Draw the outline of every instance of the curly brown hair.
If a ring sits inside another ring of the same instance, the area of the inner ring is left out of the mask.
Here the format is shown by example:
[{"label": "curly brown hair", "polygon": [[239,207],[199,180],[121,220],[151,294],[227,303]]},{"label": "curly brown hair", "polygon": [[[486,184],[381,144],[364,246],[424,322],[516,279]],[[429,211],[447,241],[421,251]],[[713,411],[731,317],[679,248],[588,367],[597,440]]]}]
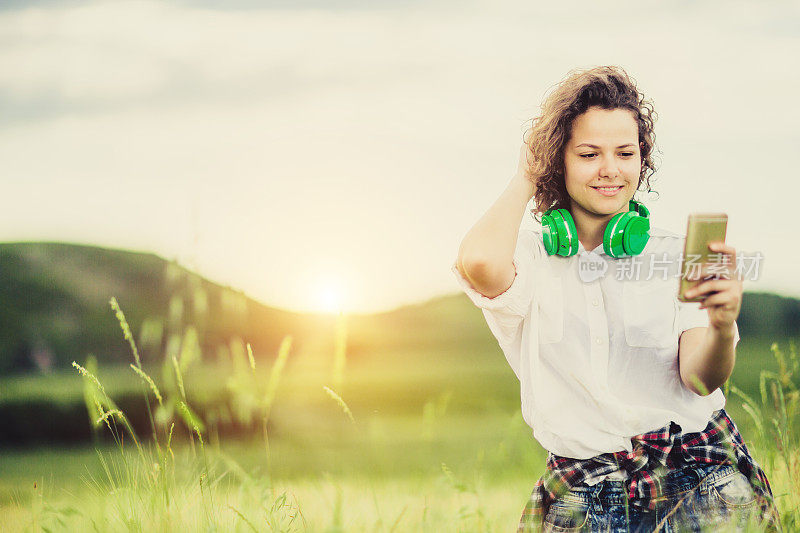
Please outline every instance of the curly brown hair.
[{"label": "curly brown hair", "polygon": [[656,169],[653,159],[655,144],[654,122],[657,118],[652,103],[639,92],[635,83],[622,68],[614,66],[600,66],[589,69],[570,71],[565,79],[556,86],[543,102],[541,115],[532,119],[532,125],[526,131],[523,137],[528,147],[529,178],[537,184],[534,200],[536,221],[541,221],[541,214],[551,208],[569,209],[570,203],[564,176],[564,149],[571,137],[573,120],[593,106],[608,110],[620,108],[632,111],[638,125],[642,164],[637,191],[644,183],[647,193],[651,191],[650,178]]}]

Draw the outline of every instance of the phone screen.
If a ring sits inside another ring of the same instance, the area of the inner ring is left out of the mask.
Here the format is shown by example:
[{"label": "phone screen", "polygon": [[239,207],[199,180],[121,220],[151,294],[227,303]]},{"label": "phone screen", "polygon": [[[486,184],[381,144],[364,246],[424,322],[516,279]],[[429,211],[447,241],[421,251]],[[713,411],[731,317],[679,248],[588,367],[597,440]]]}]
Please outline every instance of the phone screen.
[{"label": "phone screen", "polygon": [[702,282],[702,279],[691,280],[686,278],[688,274],[698,273],[703,266],[713,262],[711,254],[717,255],[709,249],[708,245],[712,242],[725,242],[728,215],[724,213],[703,214],[690,214],[688,219],[686,239],[680,269],[681,275],[678,293],[678,299],[683,302],[700,302],[708,295],[701,295],[688,300],[684,295],[686,291]]}]

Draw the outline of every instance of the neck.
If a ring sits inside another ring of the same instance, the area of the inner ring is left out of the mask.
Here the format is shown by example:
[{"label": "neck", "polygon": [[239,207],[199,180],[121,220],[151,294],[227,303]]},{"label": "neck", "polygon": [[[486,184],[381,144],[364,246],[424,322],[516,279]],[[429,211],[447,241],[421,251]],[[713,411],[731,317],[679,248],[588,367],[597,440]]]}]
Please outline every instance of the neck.
[{"label": "neck", "polygon": [[605,229],[608,219],[606,221],[591,230],[586,230],[582,231],[576,227],[578,234],[578,238],[585,250],[589,251],[593,250],[598,246],[602,244]]},{"label": "neck", "polygon": [[603,238],[606,227],[609,221],[616,213],[601,215],[587,211],[578,206],[573,203],[571,213],[574,220],[579,241],[583,246],[586,251],[590,251],[603,243]]}]

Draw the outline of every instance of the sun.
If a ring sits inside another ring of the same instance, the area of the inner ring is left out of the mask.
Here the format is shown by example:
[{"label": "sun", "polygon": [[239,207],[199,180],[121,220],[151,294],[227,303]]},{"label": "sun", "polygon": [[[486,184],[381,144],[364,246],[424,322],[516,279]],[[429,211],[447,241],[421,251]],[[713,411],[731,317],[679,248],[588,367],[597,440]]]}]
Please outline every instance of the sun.
[{"label": "sun", "polygon": [[341,311],[343,296],[341,286],[340,284],[333,281],[327,280],[319,283],[319,287],[317,293],[317,306],[322,312],[336,313]]}]

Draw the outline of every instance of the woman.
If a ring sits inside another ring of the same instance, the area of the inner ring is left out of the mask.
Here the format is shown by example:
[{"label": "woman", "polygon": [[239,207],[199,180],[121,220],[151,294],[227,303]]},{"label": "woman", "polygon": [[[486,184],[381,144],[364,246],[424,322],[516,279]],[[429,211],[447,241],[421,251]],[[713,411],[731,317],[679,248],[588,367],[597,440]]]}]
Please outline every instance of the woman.
[{"label": "woman", "polygon": [[[709,279],[708,268],[696,274],[705,280],[694,289],[702,304],[677,301],[678,272],[684,237],[650,225],[648,210],[632,198],[637,190],[650,191],[655,112],[622,68],[602,67],[572,73],[549,94],[521,149],[518,171],[500,197],[464,237],[453,270],[466,294],[479,306],[521,384],[522,413],[537,439],[548,452],[545,474],[538,480],[520,522],[520,531],[694,531],[752,520],[779,531],[780,525],[767,476],[750,455],[734,423],[723,409],[725,398],[720,388],[732,373],[739,334],[736,322],[742,299],[742,282],[728,267]],[[519,227],[531,197],[542,223],[542,230]],[[736,250],[724,243],[711,243],[711,251],[732,266]]]}]

